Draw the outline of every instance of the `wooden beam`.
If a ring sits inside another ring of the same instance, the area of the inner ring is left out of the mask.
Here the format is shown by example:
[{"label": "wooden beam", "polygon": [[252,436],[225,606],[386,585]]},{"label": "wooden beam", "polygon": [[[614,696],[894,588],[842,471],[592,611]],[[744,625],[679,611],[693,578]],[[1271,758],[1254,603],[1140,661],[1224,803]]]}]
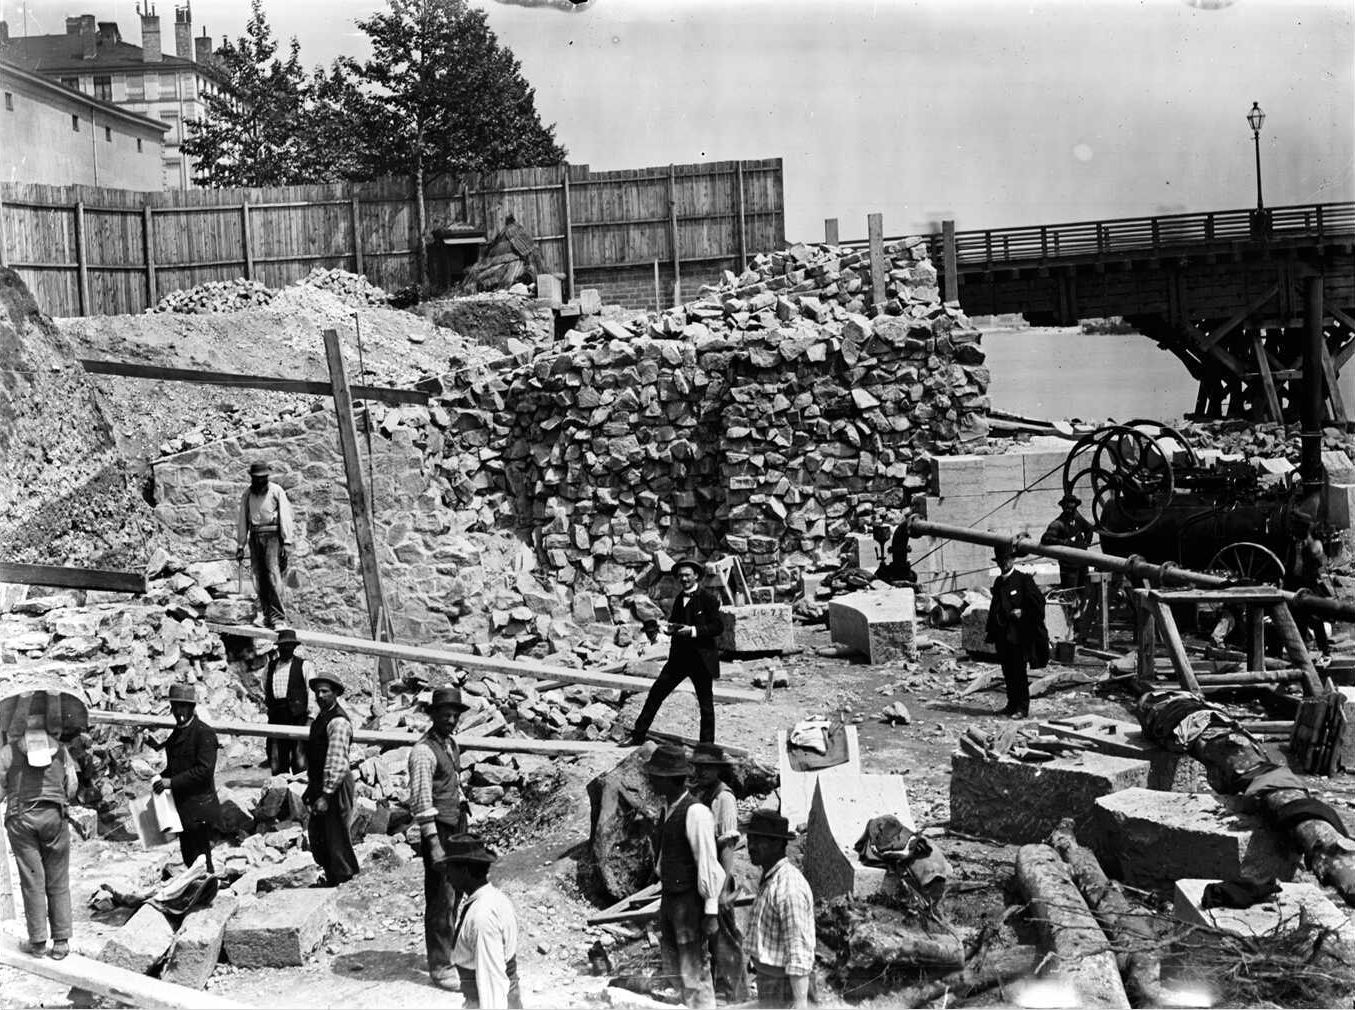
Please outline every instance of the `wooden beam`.
[{"label": "wooden beam", "polygon": [[91,314],[91,308],[88,275],[88,257],[84,201],[77,201],[74,207],[74,226],[77,261],[77,279],[79,312],[81,316]]},{"label": "wooden beam", "polygon": [[[275,391],[326,396],[332,395],[331,382],[211,371],[96,359],[80,359],[80,364],[87,373],[244,388],[262,389]],[[428,404],[429,394],[420,390],[369,386],[353,386],[351,391],[354,398],[392,404]]]},{"label": "wooden beam", "polygon": [[868,235],[872,289],[872,300],[874,304],[882,304],[887,300],[885,279],[886,273],[884,258],[882,213],[873,213],[868,215]]},{"label": "wooden beam", "polygon": [[572,300],[575,296],[575,260],[573,240],[573,229],[569,172],[569,165],[562,165],[561,188],[562,217],[564,236],[563,248],[565,272],[565,300]]},{"label": "wooden beam", "polygon": [[674,274],[673,287],[673,299],[671,304],[675,307],[681,305],[681,280],[680,249],[676,195],[676,173],[675,166],[670,163],[668,179],[669,227],[670,248]]},{"label": "wooden beam", "polygon": [[1168,605],[1160,600],[1153,600],[1157,628],[1166,646],[1182,687],[1189,692],[1198,693],[1200,687],[1171,610]]},{"label": "wooden beam", "polygon": [[1322,348],[1321,363],[1332,420],[1341,426],[1345,426],[1348,422],[1344,399],[1339,386],[1339,375],[1330,350],[1324,341]]},{"label": "wooden beam", "polygon": [[944,288],[943,300],[947,302],[958,302],[959,296],[958,258],[955,234],[955,220],[942,220],[943,249],[943,266]]},{"label": "wooden beam", "polygon": [[[362,247],[362,242],[360,220],[360,204],[357,196],[353,195],[350,200],[350,225],[352,233],[355,274],[364,275],[364,255]],[[352,188],[350,183],[350,193]]]},{"label": "wooden beam", "polygon": [[735,194],[735,212],[737,216],[737,244],[740,273],[747,270],[747,247],[743,163],[741,159],[737,164],[734,182]]},{"label": "wooden beam", "polygon": [[152,208],[148,205],[142,207],[142,234],[145,253],[145,274],[147,297],[147,309],[152,307],[158,302],[158,293],[154,252],[154,245],[155,237]]},{"label": "wooden beam", "polygon": [[[323,334],[347,487],[372,639],[391,641],[393,637],[378,565],[369,494],[360,460],[351,396],[339,337],[336,330],[328,329]],[[383,657],[378,667],[380,680],[383,685],[395,678],[396,672],[392,657]]]},{"label": "wooden beam", "polygon": [[[393,658],[436,665],[444,665],[629,691],[647,691],[654,683],[649,677],[604,673],[547,664],[480,656],[459,652],[342,636],[327,633],[297,629],[298,640],[301,644],[323,649]],[[252,625],[227,625],[208,621],[208,628],[222,634],[271,641],[277,637],[274,630]],[[762,702],[762,691],[722,687],[717,684],[712,691],[716,700],[732,702]],[[684,681],[676,690],[691,691],[690,683]]]},{"label": "wooden beam", "polygon": [[1263,339],[1260,331],[1253,331],[1252,338],[1253,349],[1259,373],[1260,384],[1264,393],[1270,420],[1280,424],[1283,419],[1279,399],[1274,380],[1271,373],[1271,365],[1263,344]]},{"label": "wooden beam", "polygon": [[1278,283],[1268,288],[1266,292],[1243,309],[1236,313],[1224,323],[1208,333],[1202,340],[1202,349],[1207,350],[1228,334],[1258,309],[1272,299],[1281,289]]},{"label": "wooden beam", "polygon": [[27,954],[19,950],[18,939],[0,933],[0,964],[67,985],[83,989],[130,1007],[159,1008],[166,1010],[247,1010],[249,1005],[230,1000],[213,993],[181,986],[73,953],[61,960]]},{"label": "wooden beam", "polygon": [[48,587],[88,589],[141,594],[146,590],[145,574],[135,572],[0,562],[0,583],[9,583]]},{"label": "wooden beam", "polygon": [[250,207],[248,200],[244,200],[241,205],[241,219],[242,251],[245,267],[245,280],[254,280],[254,263],[252,243],[252,233]]},{"label": "wooden beam", "polygon": [[840,244],[839,235],[839,221],[835,218],[829,218],[824,221],[825,237],[825,244],[835,246]]}]

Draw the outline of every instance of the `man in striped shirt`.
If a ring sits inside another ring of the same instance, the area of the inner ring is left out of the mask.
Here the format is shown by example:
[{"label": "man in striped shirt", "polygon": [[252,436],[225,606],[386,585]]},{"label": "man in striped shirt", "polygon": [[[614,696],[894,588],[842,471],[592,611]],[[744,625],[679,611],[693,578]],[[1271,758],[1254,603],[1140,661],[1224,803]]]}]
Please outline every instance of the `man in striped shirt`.
[{"label": "man in striped shirt", "polygon": [[310,682],[319,710],[311,725],[307,747],[307,767],[308,783],[304,798],[311,811],[308,828],[311,849],[316,862],[324,870],[326,886],[338,886],[357,874],[358,864],[349,833],[355,790],[349,757],[353,736],[352,720],[337,700],[344,690],[343,685],[332,677],[322,675],[311,678]]},{"label": "man in striped shirt", "polygon": [[809,1006],[809,983],[815,957],[816,935],[813,895],[803,875],[786,857],[787,842],[794,838],[786,818],[765,808],[754,812],[746,829],[750,860],[764,872],[751,913],[743,948],[755,967],[759,1006],[769,1008],[791,1007],[798,1010]]}]

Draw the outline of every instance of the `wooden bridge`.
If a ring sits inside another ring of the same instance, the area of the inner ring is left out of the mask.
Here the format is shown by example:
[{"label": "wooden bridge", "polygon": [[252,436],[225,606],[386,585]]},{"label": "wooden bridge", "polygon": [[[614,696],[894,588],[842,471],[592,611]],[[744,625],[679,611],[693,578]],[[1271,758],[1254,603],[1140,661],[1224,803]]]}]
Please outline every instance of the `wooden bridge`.
[{"label": "wooden bridge", "polygon": [[[1355,352],[1355,203],[1329,203],[1275,208],[1198,213],[957,232],[950,221],[929,242],[945,299],[958,301],[969,315],[1020,313],[1034,325],[1071,325],[1085,319],[1118,316],[1177,356],[1199,383],[1195,416],[1299,420],[1306,334],[1321,371],[1326,420],[1345,426],[1349,416],[1336,380]],[[884,241],[878,215],[871,216],[871,243]],[[828,240],[835,239],[836,222],[829,221]]]}]

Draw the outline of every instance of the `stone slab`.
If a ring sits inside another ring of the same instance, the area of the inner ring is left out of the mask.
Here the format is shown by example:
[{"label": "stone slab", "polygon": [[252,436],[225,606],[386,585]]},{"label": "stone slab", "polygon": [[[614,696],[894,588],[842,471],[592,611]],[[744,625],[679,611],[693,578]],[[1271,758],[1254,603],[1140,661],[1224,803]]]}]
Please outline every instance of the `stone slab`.
[{"label": "stone slab", "polygon": [[121,968],[142,974],[148,973],[164,956],[173,942],[175,932],[164,914],[149,904],[144,904],[106,940],[97,959]]},{"label": "stone slab", "polygon": [[780,811],[788,820],[793,831],[806,827],[810,811],[815,787],[821,776],[834,773],[858,775],[862,772],[858,732],[856,726],[845,726],[847,745],[847,760],[844,764],[818,771],[798,771],[793,768],[788,749],[788,732],[780,729],[777,734]]},{"label": "stone slab", "polygon": [[833,598],[829,603],[829,622],[832,641],[848,646],[865,657],[871,665],[916,658],[916,608],[914,592],[908,588],[857,592]]},{"label": "stone slab", "polygon": [[1355,947],[1355,925],[1346,913],[1329,898],[1320,886],[1312,883],[1285,882],[1280,884],[1281,891],[1275,900],[1243,909],[1219,908],[1204,910],[1201,906],[1205,886],[1218,881],[1192,878],[1175,881],[1173,915],[1182,922],[1210,927],[1241,937],[1262,937],[1279,932],[1291,931],[1302,925],[1313,925],[1332,930],[1338,942],[1348,947]]},{"label": "stone slab", "polygon": [[1207,771],[1201,763],[1188,755],[1172,752],[1158,746],[1147,739],[1138,724],[1095,714],[1083,714],[1040,724],[1043,732],[1089,744],[1102,753],[1148,761],[1150,767],[1147,788],[1187,793],[1212,791],[1207,781]]},{"label": "stone slab", "polygon": [[299,966],[323,941],[337,920],[337,888],[313,888],[275,891],[260,897],[251,905],[243,905],[227,925],[224,940],[225,953],[232,965],[249,968]]},{"label": "stone slab", "polygon": [[1350,529],[1355,523],[1355,483],[1333,483],[1324,484],[1323,493],[1326,521],[1336,529]]},{"label": "stone slab", "polygon": [[292,889],[314,887],[319,879],[321,871],[310,852],[296,851],[288,854],[280,863],[263,863],[257,867],[256,889],[261,893]]},{"label": "stone slab", "polygon": [[1150,889],[1166,889],[1179,879],[1206,878],[1265,880],[1291,880],[1299,864],[1299,853],[1266,826],[1260,817],[1246,811],[1244,798],[1201,793],[1188,794],[1133,788],[1095,799],[1096,819],[1095,847],[1106,871],[1132,886]]},{"label": "stone slab", "polygon": [[791,604],[772,603],[721,607],[724,629],[717,642],[722,651],[742,654],[770,652],[783,653],[794,651],[795,645]]},{"label": "stone slab", "polygon": [[884,885],[886,873],[883,868],[862,866],[853,847],[870,820],[879,815],[894,814],[909,828],[916,828],[909,809],[904,776],[887,774],[841,773],[835,775],[830,770],[820,774],[814,790],[803,847],[803,870],[816,900],[825,901],[842,894],[866,897],[878,893]]},{"label": "stone slab", "polygon": [[203,989],[220,959],[226,926],[237,910],[240,902],[234,895],[220,893],[209,907],[195,911],[185,917],[175,937],[162,977],[166,981],[198,989]]},{"label": "stone slab", "polygon": [[957,752],[952,752],[950,794],[951,826],[960,831],[1012,843],[1043,842],[1064,817],[1073,818],[1079,839],[1090,840],[1096,825],[1095,801],[1119,791],[1147,785],[1149,762],[1089,752],[1042,763],[1028,763],[1005,757],[993,762]]}]

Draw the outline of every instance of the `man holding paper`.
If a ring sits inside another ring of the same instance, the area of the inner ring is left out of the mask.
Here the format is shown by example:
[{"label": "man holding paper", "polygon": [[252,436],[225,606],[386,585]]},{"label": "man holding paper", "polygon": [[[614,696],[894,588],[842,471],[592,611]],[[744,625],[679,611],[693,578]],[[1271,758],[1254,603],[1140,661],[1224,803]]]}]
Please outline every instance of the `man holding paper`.
[{"label": "man holding paper", "polygon": [[165,744],[166,767],[152,787],[157,794],[170,790],[183,825],[179,840],[184,866],[189,867],[200,856],[205,856],[207,872],[214,873],[211,849],[214,831],[219,823],[219,806],[214,779],[218,742],[215,732],[196,715],[196,689],[190,684],[172,684],[169,691],[170,706],[176,725]]}]

